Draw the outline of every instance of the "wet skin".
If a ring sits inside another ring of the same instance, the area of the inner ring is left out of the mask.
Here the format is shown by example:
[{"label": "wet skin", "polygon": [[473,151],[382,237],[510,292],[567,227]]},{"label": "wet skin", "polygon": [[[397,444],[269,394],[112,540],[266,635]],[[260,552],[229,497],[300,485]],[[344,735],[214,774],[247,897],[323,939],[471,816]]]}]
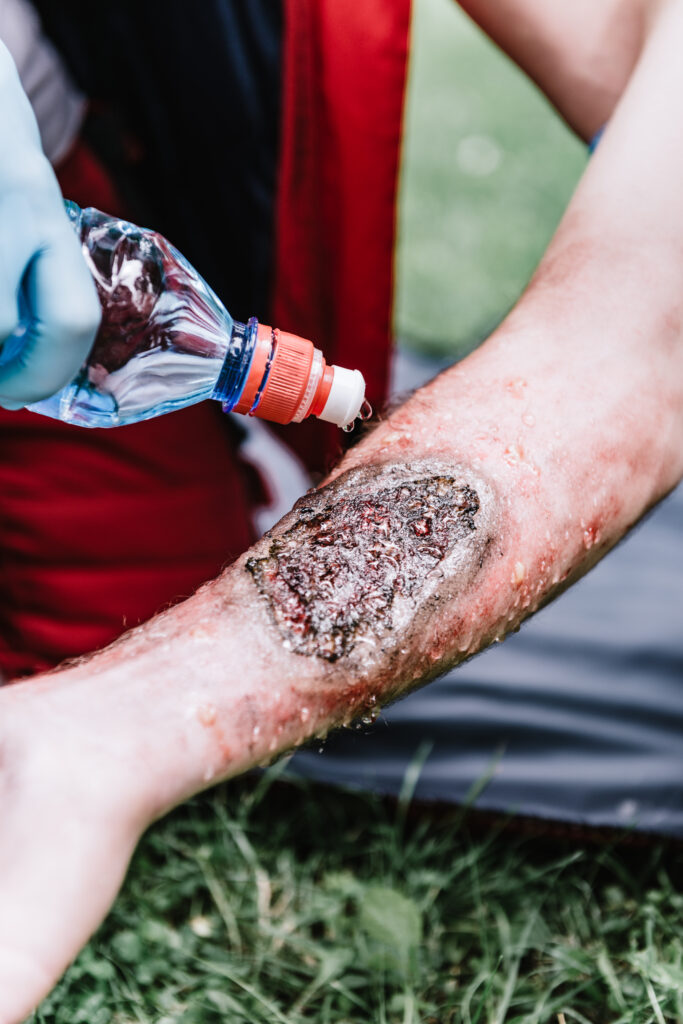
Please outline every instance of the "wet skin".
[{"label": "wet skin", "polygon": [[[267,536],[245,563],[288,650],[333,662],[344,657],[351,665],[387,656],[401,639],[401,632],[419,620],[421,613],[437,602],[450,583],[461,591],[472,585],[493,541],[490,507],[482,508],[479,492],[468,482],[474,475],[455,468],[416,462],[353,470],[328,487],[303,497],[294,507],[289,526],[284,522],[276,533]],[[479,485],[479,490],[488,500],[490,488]]]},{"label": "wet skin", "polygon": [[245,575],[260,597],[249,602],[260,619],[265,615],[269,643],[303,661],[294,690],[283,697],[272,711],[281,733],[302,730],[301,706],[308,729],[326,733],[333,721],[342,722],[366,711],[373,712],[418,681],[425,682],[462,654],[450,643],[445,650],[430,641],[435,621],[442,625],[449,609],[468,599],[495,548],[495,536],[501,532],[493,489],[482,477],[451,462],[433,458],[410,462],[375,464],[352,469],[328,485],[303,497],[288,516],[258,543],[243,563]]}]

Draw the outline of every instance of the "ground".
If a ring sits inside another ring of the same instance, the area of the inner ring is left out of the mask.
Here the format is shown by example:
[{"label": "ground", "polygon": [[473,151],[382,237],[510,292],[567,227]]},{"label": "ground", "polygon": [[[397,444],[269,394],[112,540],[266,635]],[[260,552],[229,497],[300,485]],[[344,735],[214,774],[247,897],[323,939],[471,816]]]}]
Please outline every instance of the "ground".
[{"label": "ground", "polygon": [[[675,884],[683,866],[683,853],[659,843],[633,849],[628,840],[595,847],[573,840],[549,843],[494,828],[472,835],[469,815],[457,811],[433,820],[408,815],[409,779],[404,803],[396,807],[367,796],[343,795],[302,785],[284,791],[274,769],[265,779],[239,781],[192,802],[149,831],[110,917],[36,1016],[43,1024],[248,1024],[461,1024],[518,1021],[639,1022],[683,1021],[683,898]],[[396,332],[402,344],[436,356],[466,352],[494,326],[521,290],[556,224],[586,159],[584,147],[569,136],[534,90],[472,28],[449,0],[418,0],[402,179]]]},{"label": "ground", "polygon": [[545,1024],[563,1015],[567,1024],[683,1022],[683,899],[673,880],[683,867],[683,853],[660,845],[633,848],[627,841],[590,847],[573,840],[547,841],[500,831],[505,823],[472,832],[471,816],[458,811],[432,819],[406,814],[407,799],[396,807],[372,798],[274,782],[276,771],[263,779],[230,784],[188,804],[150,832],[137,854],[127,883],[110,917],[35,1019],[53,1024],[489,1024],[506,1021]]}]

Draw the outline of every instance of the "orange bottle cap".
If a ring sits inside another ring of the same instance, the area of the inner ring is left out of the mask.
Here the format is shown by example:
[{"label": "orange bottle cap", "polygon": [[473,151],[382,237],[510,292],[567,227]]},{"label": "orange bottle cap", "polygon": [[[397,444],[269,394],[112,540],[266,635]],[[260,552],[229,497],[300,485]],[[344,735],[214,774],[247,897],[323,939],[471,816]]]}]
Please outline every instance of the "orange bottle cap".
[{"label": "orange bottle cap", "polygon": [[273,342],[272,361],[267,374],[260,400],[253,412],[254,416],[277,423],[286,424],[293,421],[300,407],[308,385],[315,350],[313,344],[308,340],[289,333],[259,326],[259,334],[263,329],[272,333]]},{"label": "orange bottle cap", "polygon": [[344,427],[358,416],[364,399],[365,383],[359,371],[327,365],[322,354],[310,341],[299,336],[263,325],[258,325],[256,345],[247,381],[235,411],[282,424],[299,422],[311,414]]}]

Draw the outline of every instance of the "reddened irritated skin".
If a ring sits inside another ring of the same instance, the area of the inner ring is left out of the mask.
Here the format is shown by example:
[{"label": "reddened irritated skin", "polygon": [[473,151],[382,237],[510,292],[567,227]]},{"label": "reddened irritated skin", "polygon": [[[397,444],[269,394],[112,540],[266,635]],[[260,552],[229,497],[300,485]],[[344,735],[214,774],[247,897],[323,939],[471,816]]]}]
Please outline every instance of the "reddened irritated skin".
[{"label": "reddened irritated skin", "polygon": [[[477,352],[414,394],[349,453],[320,490],[305,497],[272,532],[200,592],[81,664],[0,691],[0,1024],[18,1024],[44,995],[102,918],[113,898],[136,840],[149,822],[201,788],[250,768],[396,697],[508,632],[588,569],[683,477],[683,136],[675,129],[683,116],[683,0],[656,4],[640,43],[612,59],[632,71],[616,112],[544,260],[517,309]],[[543,46],[553,5],[510,0]],[[623,2],[635,19],[644,4]],[[557,91],[570,59],[558,64]]]}]

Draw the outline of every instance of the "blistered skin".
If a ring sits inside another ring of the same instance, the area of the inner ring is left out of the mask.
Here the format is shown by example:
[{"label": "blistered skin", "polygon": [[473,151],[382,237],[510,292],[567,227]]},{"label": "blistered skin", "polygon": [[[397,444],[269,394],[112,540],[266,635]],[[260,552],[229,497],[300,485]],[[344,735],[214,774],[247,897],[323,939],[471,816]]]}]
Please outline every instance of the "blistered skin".
[{"label": "blistered skin", "polygon": [[420,611],[445,588],[458,590],[468,587],[481,569],[492,540],[490,489],[466,473],[428,461],[420,463],[351,471],[321,491],[305,496],[295,507],[286,528],[264,539],[265,551],[246,560],[246,565],[286,648],[300,655],[324,659],[331,663],[350,658],[367,660],[374,652],[385,653],[400,642]]}]

